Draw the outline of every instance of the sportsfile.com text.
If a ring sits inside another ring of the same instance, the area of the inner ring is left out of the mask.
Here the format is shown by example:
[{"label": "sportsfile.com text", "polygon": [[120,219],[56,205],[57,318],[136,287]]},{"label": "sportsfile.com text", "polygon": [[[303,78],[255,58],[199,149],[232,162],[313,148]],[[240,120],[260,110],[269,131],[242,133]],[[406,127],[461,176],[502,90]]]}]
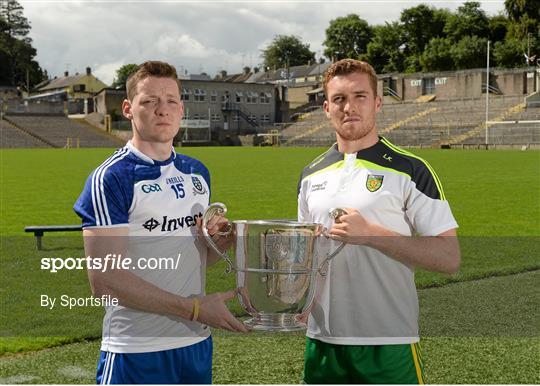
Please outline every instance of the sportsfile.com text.
[{"label": "sportsfile.com text", "polygon": [[177,269],[181,257],[180,253],[176,258],[170,257],[162,257],[140,258],[134,261],[127,257],[123,258],[122,255],[108,254],[102,258],[93,257],[89,256],[85,257],[77,258],[72,257],[64,258],[49,257],[41,259],[41,269],[54,273],[64,269],[69,270],[80,270],[84,269],[93,270],[97,270],[103,272],[116,269],[121,270],[144,270],[148,269],[153,270],[157,269],[162,270]]}]

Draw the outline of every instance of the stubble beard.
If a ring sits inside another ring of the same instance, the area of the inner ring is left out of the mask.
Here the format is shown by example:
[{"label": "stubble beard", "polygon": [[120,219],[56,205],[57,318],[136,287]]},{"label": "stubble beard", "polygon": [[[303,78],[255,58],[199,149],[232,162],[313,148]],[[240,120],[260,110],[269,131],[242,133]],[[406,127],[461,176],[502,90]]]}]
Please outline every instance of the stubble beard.
[{"label": "stubble beard", "polygon": [[357,141],[365,137],[372,132],[375,128],[375,122],[359,122],[351,128],[347,129],[340,125],[336,125],[336,134],[342,139],[346,141]]}]

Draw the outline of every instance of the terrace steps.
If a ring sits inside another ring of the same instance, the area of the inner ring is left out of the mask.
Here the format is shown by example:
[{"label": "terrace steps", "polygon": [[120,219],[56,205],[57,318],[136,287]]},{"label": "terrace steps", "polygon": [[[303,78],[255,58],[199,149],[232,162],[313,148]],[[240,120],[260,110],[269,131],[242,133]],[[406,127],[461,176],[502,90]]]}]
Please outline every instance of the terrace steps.
[{"label": "terrace steps", "polygon": [[52,147],[58,148],[71,147],[118,147],[120,145],[120,140],[89,125],[63,116],[14,115],[9,115],[4,118],[12,124],[22,130]]},{"label": "terrace steps", "polygon": [[[462,134],[455,136],[448,141],[449,145],[462,143],[468,139],[478,135],[482,133],[486,128],[486,122],[479,124],[472,129]],[[509,108],[504,112],[496,117],[489,121],[496,122],[500,122],[504,120],[508,117],[514,114],[521,112],[525,110],[525,103],[520,103]],[[492,124],[488,123],[487,124],[488,127],[493,126]]]},{"label": "terrace steps", "polygon": [[0,148],[42,148],[51,147],[51,145],[39,138],[27,132],[6,120],[0,120]]}]

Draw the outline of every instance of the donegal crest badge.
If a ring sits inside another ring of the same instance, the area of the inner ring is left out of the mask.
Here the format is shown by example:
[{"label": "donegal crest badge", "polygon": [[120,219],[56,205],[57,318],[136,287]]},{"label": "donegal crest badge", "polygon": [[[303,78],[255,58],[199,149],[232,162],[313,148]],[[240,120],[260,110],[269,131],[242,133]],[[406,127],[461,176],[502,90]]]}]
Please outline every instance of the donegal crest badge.
[{"label": "donegal crest badge", "polygon": [[366,188],[371,192],[375,192],[375,191],[379,190],[382,185],[384,177],[383,175],[371,175],[371,174],[367,176],[366,184]]},{"label": "donegal crest badge", "polygon": [[192,176],[191,179],[194,187],[193,189],[193,193],[196,194],[202,194],[206,193],[206,189],[202,184],[198,177],[196,176]]}]

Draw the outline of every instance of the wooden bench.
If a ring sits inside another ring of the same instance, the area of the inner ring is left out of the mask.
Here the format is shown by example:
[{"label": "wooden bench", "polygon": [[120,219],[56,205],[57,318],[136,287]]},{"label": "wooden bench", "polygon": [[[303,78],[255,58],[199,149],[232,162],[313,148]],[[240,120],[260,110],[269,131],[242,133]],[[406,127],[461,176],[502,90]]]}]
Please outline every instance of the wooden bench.
[{"label": "wooden bench", "polygon": [[82,231],[82,225],[46,225],[42,226],[28,226],[24,228],[25,232],[34,233],[35,238],[36,236],[37,249],[40,250],[42,249],[42,238],[45,232],[63,232],[78,231]]}]

